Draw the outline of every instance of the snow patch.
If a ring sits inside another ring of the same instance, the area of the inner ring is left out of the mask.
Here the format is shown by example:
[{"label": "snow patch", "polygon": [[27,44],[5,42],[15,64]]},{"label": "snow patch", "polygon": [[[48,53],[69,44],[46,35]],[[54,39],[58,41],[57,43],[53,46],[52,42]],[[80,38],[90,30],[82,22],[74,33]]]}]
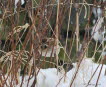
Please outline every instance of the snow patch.
[{"label": "snow patch", "polygon": [[[66,74],[63,72],[56,71],[58,70],[56,68],[40,69],[38,74],[37,77],[37,82],[35,87],[70,87],[71,82],[74,75],[76,71],[77,67],[77,63],[73,63],[74,67],[74,69],[73,67],[70,71],[66,72]],[[83,61],[81,63],[79,70],[75,79],[72,85],[72,87],[87,87],[85,86],[89,83],[88,82],[92,76],[99,64],[94,63],[91,59],[83,59]],[[99,79],[98,86],[99,87],[105,87],[106,85],[106,77],[105,75],[106,65],[103,65],[103,68]],[[87,86],[90,87],[95,87],[97,80],[102,64],[100,64],[100,65],[91,81],[89,85]],[[21,87],[27,87],[27,84],[29,76],[25,76],[24,83],[23,81],[23,86]],[[30,87],[32,84],[34,80],[34,77],[32,77],[32,78],[29,82],[29,83],[28,87]],[[14,87],[20,87],[21,81],[22,81],[22,77],[20,75],[20,84],[19,84],[16,86]]]}]

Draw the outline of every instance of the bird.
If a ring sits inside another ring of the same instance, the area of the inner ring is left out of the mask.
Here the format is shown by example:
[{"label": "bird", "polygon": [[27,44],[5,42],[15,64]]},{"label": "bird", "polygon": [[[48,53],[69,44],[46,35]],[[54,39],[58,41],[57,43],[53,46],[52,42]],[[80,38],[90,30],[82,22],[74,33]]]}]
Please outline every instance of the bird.
[{"label": "bird", "polygon": [[[38,51],[39,51],[39,53],[43,56],[50,57],[55,57],[55,53],[58,52],[57,54],[59,54],[60,50],[60,48],[62,48],[60,45],[56,46],[55,44],[54,46],[55,39],[53,38],[44,38],[43,40],[42,38],[42,43]],[[57,50],[57,51],[56,52],[56,50]],[[53,56],[51,56],[51,55],[52,55]]]}]

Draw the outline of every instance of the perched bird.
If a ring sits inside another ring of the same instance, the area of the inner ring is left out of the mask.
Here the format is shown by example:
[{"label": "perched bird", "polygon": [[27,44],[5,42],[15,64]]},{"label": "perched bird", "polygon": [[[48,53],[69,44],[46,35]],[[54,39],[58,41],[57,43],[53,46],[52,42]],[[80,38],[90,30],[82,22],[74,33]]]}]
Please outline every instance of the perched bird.
[{"label": "perched bird", "polygon": [[[57,48],[55,44],[54,46],[55,39],[53,38],[44,38],[43,40],[42,38],[42,43],[39,49],[39,53],[43,56],[49,57],[54,57],[57,49],[58,51],[57,50],[58,54],[57,52],[58,55],[60,51],[60,47],[61,49],[62,47],[58,45],[58,46]],[[53,56],[51,56],[51,55],[52,55]]]}]

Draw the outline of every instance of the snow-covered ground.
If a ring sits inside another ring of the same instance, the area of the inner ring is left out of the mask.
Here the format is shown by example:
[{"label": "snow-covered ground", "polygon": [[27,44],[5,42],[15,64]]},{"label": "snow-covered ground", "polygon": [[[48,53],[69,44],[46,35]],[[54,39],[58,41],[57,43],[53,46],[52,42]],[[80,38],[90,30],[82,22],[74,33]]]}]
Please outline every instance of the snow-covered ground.
[{"label": "snow-covered ground", "polygon": [[[37,82],[35,87],[70,87],[70,85],[72,81],[72,79],[76,71],[77,67],[77,63],[73,63],[74,67],[74,68],[69,71],[65,74],[64,72],[58,72],[57,74],[57,70],[56,68],[40,69],[40,70],[37,76]],[[91,59],[84,59],[81,64],[79,70],[73,83],[71,87],[86,87],[87,84],[90,79],[95,71],[99,64],[94,63]],[[106,87],[106,74],[105,76],[106,70],[106,65],[103,65],[102,72],[101,72],[97,87]],[[99,74],[102,64],[100,64],[100,65],[92,79],[87,87],[95,87]],[[30,77],[26,76],[25,76],[22,87],[27,87],[28,79]],[[34,80],[34,77],[32,77],[32,78],[29,82],[28,87],[32,87],[31,86]],[[22,78],[22,77],[20,77],[20,82],[21,84]],[[14,87],[20,87],[20,84],[17,85],[17,86]]]}]

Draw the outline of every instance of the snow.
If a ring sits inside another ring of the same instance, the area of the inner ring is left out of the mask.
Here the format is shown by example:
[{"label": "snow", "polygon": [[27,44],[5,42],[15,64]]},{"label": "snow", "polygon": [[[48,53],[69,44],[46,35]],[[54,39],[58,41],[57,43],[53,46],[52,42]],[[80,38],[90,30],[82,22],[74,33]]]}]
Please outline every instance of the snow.
[{"label": "snow", "polygon": [[96,24],[97,20],[102,17],[103,11],[101,7],[99,6],[95,7],[93,7],[92,11],[94,15],[95,18],[93,20],[93,24]]},{"label": "snow", "polygon": [[[77,63],[73,63],[74,67],[74,68],[67,72],[66,73],[57,71],[57,69],[56,68],[40,69],[39,72],[37,76],[37,82],[35,87],[70,87],[71,82],[74,75],[76,71],[77,67]],[[72,87],[86,87],[87,84],[91,77],[95,71],[99,64],[94,63],[92,60],[87,58],[86,60],[86,58],[84,59],[83,60],[80,66],[79,70],[75,79],[73,83]],[[96,87],[105,87],[106,85],[106,74],[105,76],[106,65],[103,65],[103,68],[98,82],[98,86]],[[102,65],[101,63],[99,67],[97,70],[97,71],[91,81],[88,87],[95,87],[96,82]],[[27,87],[28,78],[30,77],[27,76],[26,75],[23,83],[23,86],[21,87]],[[34,76],[29,82],[29,83],[28,87],[30,87],[32,84],[34,80]],[[20,87],[20,84],[19,84],[15,87]],[[20,79],[20,83],[22,79],[22,78],[21,76]],[[37,70],[38,72],[38,69]]]},{"label": "snow", "polygon": [[19,1],[20,0],[15,0],[15,7]]},{"label": "snow", "polygon": [[21,0],[21,5],[22,5],[26,2],[24,0]]},{"label": "snow", "polygon": [[[103,36],[104,36],[105,31],[105,27],[103,31],[102,29],[103,27],[102,23],[103,25],[104,19],[102,16],[103,16],[102,13],[103,15],[103,11],[101,7],[99,6],[96,7],[93,7],[92,11],[95,17],[94,21],[93,19],[94,26],[92,30],[91,35],[92,35],[94,40],[97,42],[99,41],[100,43],[105,40],[106,40]],[[96,22],[96,20],[97,20],[97,21]]]},{"label": "snow", "polygon": [[[15,5],[14,10],[16,13],[17,5],[20,0],[15,0]],[[21,5],[22,5],[26,2],[24,0],[21,0]]]},{"label": "snow", "polygon": [[91,34],[93,38],[97,43],[98,40],[101,44],[103,40],[106,40],[104,39],[105,29],[102,29],[102,23],[104,22],[104,18],[102,17],[98,19],[92,30]]},{"label": "snow", "polygon": [[[96,19],[97,18],[98,19],[102,17],[102,13],[103,13],[102,9],[98,6],[99,7],[93,7],[92,11]],[[95,20],[95,19],[94,18],[94,20]],[[95,25],[95,22],[94,23]]]},{"label": "snow", "polygon": [[97,31],[98,32],[95,32],[94,36],[93,34],[93,39],[96,41],[102,42],[103,38],[103,35],[101,34]]},{"label": "snow", "polygon": [[[46,68],[45,73],[43,69],[42,72],[45,76],[46,77],[45,80],[43,80],[42,84],[46,83],[45,84],[45,86],[44,85],[42,86],[36,86],[38,87],[57,87],[55,86],[60,87],[70,87],[70,83],[77,68],[77,64],[75,62],[74,67],[74,68],[68,72],[66,73],[66,77],[65,75],[60,73],[59,74],[55,73],[57,72],[56,69],[47,69]],[[92,60],[88,59],[84,59],[81,64],[80,67],[79,71],[75,80],[72,86],[73,87],[85,87],[90,79],[92,75],[95,71],[95,70],[98,66],[98,64],[92,62]],[[100,79],[98,84],[101,84],[97,86],[100,87],[104,87],[106,85],[105,80],[106,82],[106,76],[104,75],[106,67],[106,65],[104,65],[102,70]],[[90,83],[92,85],[87,86],[90,87],[94,87],[96,83],[98,76],[98,75],[100,71],[101,65],[100,65],[99,69],[98,69]],[[58,83],[61,78],[61,80],[59,84]]]},{"label": "snow", "polygon": [[[19,0],[15,0],[15,6],[18,4]],[[21,0],[21,5],[22,5],[26,2],[24,0]]]},{"label": "snow", "polygon": [[[77,75],[81,75],[82,73],[83,82],[81,83],[86,84],[87,84],[91,77],[95,71],[99,64],[93,63],[92,60],[88,59],[84,59],[82,62],[81,66],[80,67],[79,74]],[[106,86],[106,83],[102,83],[105,81],[106,81],[105,71],[106,69],[106,65],[104,65],[101,73],[100,79],[98,84],[99,84],[101,85],[97,87],[102,87]],[[91,84],[96,84],[97,79],[102,65],[101,63],[98,69],[90,83]],[[91,86],[87,86],[90,87],[95,87],[93,85]],[[84,85],[83,87],[85,87]]]}]

